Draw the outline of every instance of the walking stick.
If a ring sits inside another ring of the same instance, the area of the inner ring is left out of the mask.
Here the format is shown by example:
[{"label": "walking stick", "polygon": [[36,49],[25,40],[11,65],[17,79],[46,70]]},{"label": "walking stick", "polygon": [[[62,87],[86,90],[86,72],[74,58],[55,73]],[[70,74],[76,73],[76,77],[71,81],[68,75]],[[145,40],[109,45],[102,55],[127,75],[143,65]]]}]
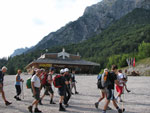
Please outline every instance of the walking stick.
[{"label": "walking stick", "polygon": [[23,81],[22,84],[22,96],[24,100],[24,94],[23,85]]},{"label": "walking stick", "polygon": [[122,108],[123,113],[125,111],[124,104],[125,94],[124,89],[124,85],[123,88],[123,95]]}]

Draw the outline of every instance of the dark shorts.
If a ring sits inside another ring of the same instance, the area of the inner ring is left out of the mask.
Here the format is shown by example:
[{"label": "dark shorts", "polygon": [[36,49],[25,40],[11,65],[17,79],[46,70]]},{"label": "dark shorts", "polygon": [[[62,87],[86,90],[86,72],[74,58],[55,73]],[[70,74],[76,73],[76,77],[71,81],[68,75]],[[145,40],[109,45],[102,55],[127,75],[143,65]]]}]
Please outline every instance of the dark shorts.
[{"label": "dark shorts", "polygon": [[64,96],[65,94],[65,87],[61,87],[59,88],[58,89],[58,93],[60,96]]},{"label": "dark shorts", "polygon": [[[40,100],[40,88],[36,88],[35,86],[36,95],[33,97],[37,100]],[[33,90],[32,91],[33,93]]]},{"label": "dark shorts", "polygon": [[45,90],[44,94],[47,94],[49,92],[52,94],[54,94],[54,92],[51,86],[45,86]]},{"label": "dark shorts", "polygon": [[0,83],[2,86],[1,88],[0,86],[0,92],[4,91],[3,90],[3,83]]},{"label": "dark shorts", "polygon": [[114,94],[114,89],[107,89],[106,87],[106,92],[107,100],[114,100],[115,99]]},{"label": "dark shorts", "polygon": [[42,90],[43,87],[45,90],[45,85],[41,84],[40,90]]}]

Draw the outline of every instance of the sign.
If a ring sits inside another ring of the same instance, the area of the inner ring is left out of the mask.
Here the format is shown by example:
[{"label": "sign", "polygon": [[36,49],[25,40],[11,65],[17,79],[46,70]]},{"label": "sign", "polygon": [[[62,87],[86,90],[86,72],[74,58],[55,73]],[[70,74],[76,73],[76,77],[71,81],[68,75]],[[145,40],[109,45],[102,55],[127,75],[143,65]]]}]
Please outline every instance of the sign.
[{"label": "sign", "polygon": [[39,64],[39,67],[52,67],[52,64]]}]

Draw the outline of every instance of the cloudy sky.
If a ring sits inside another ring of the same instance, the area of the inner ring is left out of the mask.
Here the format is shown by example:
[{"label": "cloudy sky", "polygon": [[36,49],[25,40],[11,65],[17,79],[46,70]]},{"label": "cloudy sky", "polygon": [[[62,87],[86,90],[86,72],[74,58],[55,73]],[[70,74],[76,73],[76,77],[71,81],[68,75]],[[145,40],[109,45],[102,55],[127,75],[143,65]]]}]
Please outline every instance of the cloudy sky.
[{"label": "cloudy sky", "polygon": [[24,47],[28,47],[32,46],[36,44],[45,36],[51,32],[58,30],[58,29],[66,24],[71,21],[73,21],[80,17],[83,13],[85,8],[102,0],[0,0],[0,58],[4,57],[8,57],[11,53],[12,54],[15,49]]}]

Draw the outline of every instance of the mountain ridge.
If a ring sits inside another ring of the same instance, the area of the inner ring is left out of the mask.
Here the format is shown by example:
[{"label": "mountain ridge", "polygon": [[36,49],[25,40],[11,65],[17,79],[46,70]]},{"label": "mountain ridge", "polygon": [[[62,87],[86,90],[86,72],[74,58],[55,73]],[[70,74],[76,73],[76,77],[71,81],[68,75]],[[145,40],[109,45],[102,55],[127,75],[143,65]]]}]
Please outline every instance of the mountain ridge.
[{"label": "mountain ridge", "polygon": [[50,33],[46,36],[36,45],[31,49],[27,52],[33,51],[37,49],[44,49],[60,45],[66,45],[74,43],[78,43],[83,42],[83,41],[93,37],[94,36],[100,33],[110,25],[114,22],[119,19],[123,16],[132,11],[133,9],[143,7],[141,8],[150,9],[150,1],[146,0],[104,0],[92,6],[86,8],[84,12],[83,16],[79,17],[79,19],[75,21],[69,23],[65,26],[62,27],[55,32]]}]

